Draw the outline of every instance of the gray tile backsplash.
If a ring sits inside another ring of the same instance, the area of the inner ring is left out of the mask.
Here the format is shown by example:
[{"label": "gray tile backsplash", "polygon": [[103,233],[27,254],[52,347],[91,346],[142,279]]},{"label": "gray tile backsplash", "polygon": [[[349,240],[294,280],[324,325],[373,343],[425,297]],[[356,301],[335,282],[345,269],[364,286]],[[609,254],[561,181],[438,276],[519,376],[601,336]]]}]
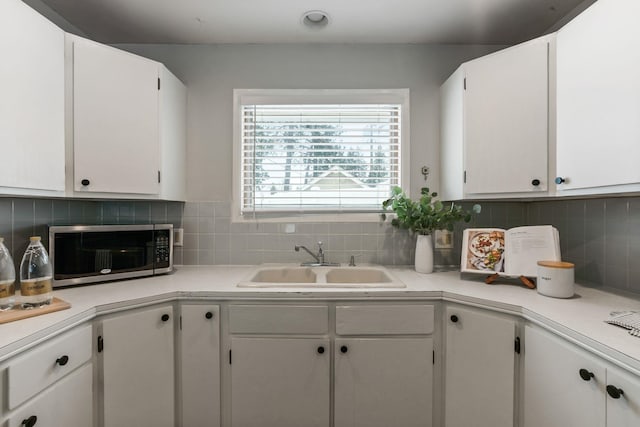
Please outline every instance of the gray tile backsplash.
[{"label": "gray tile backsplash", "polygon": [[[182,214],[184,203],[178,202],[152,201],[105,201],[66,199],[0,198],[0,236],[5,238],[5,244],[10,251],[15,262],[17,271],[24,251],[28,245],[30,236],[41,235],[44,246],[48,248],[48,225],[80,225],[172,223],[176,227],[182,226]],[[176,256],[176,263],[183,263],[181,250]]]},{"label": "gray tile backsplash", "polygon": [[[309,259],[308,253],[293,251],[295,245],[304,245],[314,250],[318,241],[324,242],[328,260],[347,264],[352,254],[358,263],[377,263],[385,265],[409,265],[413,263],[415,238],[405,231],[394,229],[386,223],[295,223],[295,233],[285,233],[285,223],[232,223],[230,217],[230,203],[222,201],[187,202],[141,201],[104,201],[64,199],[0,198],[0,234],[18,264],[32,234],[41,234],[46,243],[47,225],[91,224],[173,223],[175,227],[184,227],[184,246],[175,250],[175,264],[197,265],[228,264],[254,264],[266,262],[301,262]],[[454,248],[435,251],[435,264],[439,266],[459,266],[461,233],[465,227],[496,227],[509,228],[521,225],[553,224],[559,230],[563,259],[576,264],[576,280],[582,284],[605,287],[640,294],[640,222],[640,197],[609,197],[603,198],[525,202],[482,202],[482,213],[474,218],[471,223],[457,226],[454,237]],[[470,210],[473,203],[465,202],[464,206]]]}]

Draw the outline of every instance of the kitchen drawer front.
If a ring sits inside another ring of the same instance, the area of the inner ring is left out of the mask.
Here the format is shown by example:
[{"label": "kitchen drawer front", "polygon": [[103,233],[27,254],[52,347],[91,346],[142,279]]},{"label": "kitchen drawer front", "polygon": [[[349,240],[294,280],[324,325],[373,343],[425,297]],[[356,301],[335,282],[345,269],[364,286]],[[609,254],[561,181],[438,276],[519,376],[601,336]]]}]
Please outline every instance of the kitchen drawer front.
[{"label": "kitchen drawer front", "polygon": [[92,344],[92,330],[91,325],[86,325],[51,340],[10,361],[7,370],[8,396],[8,408],[13,409],[86,362],[91,358]]},{"label": "kitchen drawer front", "polygon": [[230,332],[236,334],[324,334],[328,333],[328,306],[322,306],[263,305],[234,305],[229,307],[229,322]]},{"label": "kitchen drawer front", "polygon": [[399,335],[432,334],[434,329],[434,305],[338,305],[336,309],[336,334],[341,335],[376,335],[395,334]]},{"label": "kitchen drawer front", "polygon": [[8,421],[8,427],[24,427],[24,421],[33,417],[37,418],[35,426],[84,427],[89,427],[93,425],[93,412],[92,379],[93,373],[92,364],[89,363],[66,377],[49,389],[42,393],[22,407],[11,414]]}]

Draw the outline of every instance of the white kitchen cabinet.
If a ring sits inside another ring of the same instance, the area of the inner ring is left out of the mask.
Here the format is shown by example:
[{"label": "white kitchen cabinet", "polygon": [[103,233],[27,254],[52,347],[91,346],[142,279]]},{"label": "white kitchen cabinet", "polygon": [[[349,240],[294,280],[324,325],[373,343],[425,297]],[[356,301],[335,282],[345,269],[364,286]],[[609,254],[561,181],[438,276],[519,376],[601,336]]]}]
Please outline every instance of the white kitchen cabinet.
[{"label": "white kitchen cabinet", "polygon": [[628,427],[637,426],[640,422],[640,378],[618,368],[607,366],[607,395],[606,412],[607,416],[606,427]]},{"label": "white kitchen cabinet", "polygon": [[626,427],[637,426],[640,421],[640,378],[613,366],[609,363],[559,337],[528,324],[525,328],[523,405],[524,427],[571,426],[592,427]]},{"label": "white kitchen cabinet", "polygon": [[448,200],[497,195],[518,196],[530,196],[536,193],[546,194],[548,188],[549,94],[549,50],[554,36],[546,36],[464,63],[441,87],[441,196]]},{"label": "white kitchen cabinet", "polygon": [[100,320],[101,335],[100,354],[99,359],[102,383],[103,409],[103,427],[139,426],[170,427],[175,425],[174,368],[174,326],[173,309],[171,305],[164,305],[111,315]]},{"label": "white kitchen cabinet", "polygon": [[182,304],[180,310],[179,344],[180,348],[180,393],[179,397],[182,426],[219,427],[221,419],[220,404],[220,313],[218,305],[202,304]]},{"label": "white kitchen cabinet", "polygon": [[514,319],[482,310],[456,306],[447,306],[445,310],[445,397],[445,427],[487,426],[496,427],[514,426],[516,354],[514,347],[516,340],[516,324]]},{"label": "white kitchen cabinet", "polygon": [[396,425],[406,427],[427,427],[432,425],[433,413],[433,344],[431,338],[423,337],[403,338],[339,338],[335,340],[335,417],[334,426],[339,427],[384,427]]},{"label": "white kitchen cabinet", "polygon": [[640,73],[640,28],[637,23],[640,12],[640,3],[636,0],[599,0],[558,31],[557,42],[557,177],[565,181],[559,183],[557,188],[560,195],[605,193],[640,190],[640,169],[637,164],[640,157],[640,128],[638,120],[640,113],[640,81],[637,77]]},{"label": "white kitchen cabinet", "polygon": [[328,338],[266,338],[232,337],[231,342],[231,427],[258,427],[267,426],[290,427],[328,427],[330,423],[330,343]]},{"label": "white kitchen cabinet", "polygon": [[97,197],[103,195],[110,197],[122,196],[144,198],[184,199],[185,184],[186,92],[185,86],[160,63],[111,47],[78,37],[68,35],[69,44],[72,48],[73,78],[73,113],[72,160],[73,168],[71,189],[75,196]]},{"label": "white kitchen cabinet", "polygon": [[2,99],[0,103],[0,144],[2,148],[2,166],[0,170],[0,194],[41,195],[64,195],[65,158],[64,79],[65,74],[64,49],[64,32],[49,21],[19,0],[1,0],[0,5],[0,50],[3,56],[0,65],[0,91]]},{"label": "white kitchen cabinet", "polygon": [[8,418],[8,427],[43,426],[88,427],[93,426],[93,373],[92,364],[89,363],[63,378],[53,386],[13,412]]}]

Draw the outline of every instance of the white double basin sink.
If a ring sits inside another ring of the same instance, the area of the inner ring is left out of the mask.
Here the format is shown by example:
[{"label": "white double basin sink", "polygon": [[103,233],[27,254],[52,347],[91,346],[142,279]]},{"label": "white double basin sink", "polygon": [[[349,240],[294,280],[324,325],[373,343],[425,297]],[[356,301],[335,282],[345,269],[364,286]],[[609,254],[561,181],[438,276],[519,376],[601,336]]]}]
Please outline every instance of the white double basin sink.
[{"label": "white double basin sink", "polygon": [[246,287],[263,288],[267,287],[334,288],[403,288],[407,286],[393,277],[384,267],[376,266],[350,267],[335,267],[315,266],[311,267],[287,265],[259,266],[246,280],[239,283],[237,287]]}]

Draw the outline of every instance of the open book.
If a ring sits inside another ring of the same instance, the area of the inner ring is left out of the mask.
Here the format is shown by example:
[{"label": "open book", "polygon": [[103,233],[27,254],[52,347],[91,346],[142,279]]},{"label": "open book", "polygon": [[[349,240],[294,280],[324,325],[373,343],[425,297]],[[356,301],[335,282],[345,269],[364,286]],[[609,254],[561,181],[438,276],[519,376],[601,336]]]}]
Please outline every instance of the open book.
[{"label": "open book", "polygon": [[549,225],[541,226],[526,226],[513,228],[508,230],[493,228],[464,229],[462,249],[461,266],[461,272],[505,275],[503,276],[514,276],[537,277],[537,261],[545,260],[552,261],[560,261],[561,259],[558,230]]}]

